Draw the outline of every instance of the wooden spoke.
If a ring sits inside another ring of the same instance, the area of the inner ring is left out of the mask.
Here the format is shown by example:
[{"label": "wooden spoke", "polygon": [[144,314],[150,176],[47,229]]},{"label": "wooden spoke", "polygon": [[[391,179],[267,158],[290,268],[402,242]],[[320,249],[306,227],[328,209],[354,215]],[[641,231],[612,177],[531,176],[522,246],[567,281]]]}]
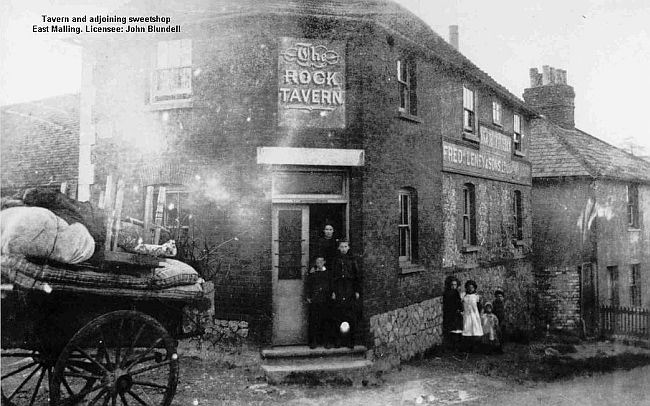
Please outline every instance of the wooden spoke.
[{"label": "wooden spoke", "polygon": [[176,343],[160,323],[146,314],[135,311],[115,311],[96,318],[77,332],[63,350],[54,369],[51,388],[51,398],[54,404],[66,404],[81,403],[85,397],[88,405],[114,406],[118,403],[126,406],[130,403],[151,406],[169,406],[175,393],[178,381],[178,358],[176,354]]}]

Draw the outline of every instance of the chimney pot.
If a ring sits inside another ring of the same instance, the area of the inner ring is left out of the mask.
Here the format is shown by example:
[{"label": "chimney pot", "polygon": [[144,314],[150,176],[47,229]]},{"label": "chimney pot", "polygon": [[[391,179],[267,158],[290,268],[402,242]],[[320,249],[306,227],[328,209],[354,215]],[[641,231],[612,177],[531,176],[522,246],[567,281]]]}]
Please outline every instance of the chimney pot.
[{"label": "chimney pot", "polygon": [[449,28],[449,42],[454,49],[459,50],[459,29],[458,25],[450,25]]},{"label": "chimney pot", "polygon": [[542,85],[546,85],[550,84],[550,66],[548,65],[543,65],[542,70],[543,70],[542,75]]}]

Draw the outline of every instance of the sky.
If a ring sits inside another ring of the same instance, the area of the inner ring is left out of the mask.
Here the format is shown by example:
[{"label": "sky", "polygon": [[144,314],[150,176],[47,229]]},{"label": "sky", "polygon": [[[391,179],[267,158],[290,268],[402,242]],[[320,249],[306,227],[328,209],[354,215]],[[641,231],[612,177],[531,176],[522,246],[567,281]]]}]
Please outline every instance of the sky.
[{"label": "sky", "polygon": [[[449,25],[459,25],[460,51],[480,68],[518,97],[522,97],[523,90],[529,86],[529,69],[547,65],[567,71],[568,84],[574,87],[576,94],[576,127],[617,146],[635,148],[635,152],[650,155],[650,121],[648,115],[650,87],[650,4],[645,0],[492,0],[396,0],[431,26],[438,34],[447,40]],[[0,5],[0,104],[5,105],[79,91],[81,79],[81,49],[61,40],[66,34],[34,33],[31,26],[42,23],[42,14],[65,16],[107,14],[127,0],[1,0]]]}]

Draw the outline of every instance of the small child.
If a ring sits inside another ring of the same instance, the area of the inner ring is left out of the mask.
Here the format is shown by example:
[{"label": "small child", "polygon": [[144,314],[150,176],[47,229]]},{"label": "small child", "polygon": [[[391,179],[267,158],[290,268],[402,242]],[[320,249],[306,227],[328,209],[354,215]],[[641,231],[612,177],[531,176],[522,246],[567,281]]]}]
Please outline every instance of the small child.
[{"label": "small child", "polygon": [[334,340],[334,333],[331,318],[331,300],[332,288],[330,278],[330,273],[326,267],[326,262],[324,258],[317,257],[314,265],[306,276],[307,292],[307,301],[309,305],[308,333],[309,347],[313,349],[317,346],[323,344],[326,348],[330,348]]},{"label": "small child", "polygon": [[497,318],[499,322],[499,342],[501,346],[506,341],[507,335],[505,319],[505,311],[504,292],[500,289],[496,289],[494,293],[495,298],[493,304],[493,313]]},{"label": "small child", "polygon": [[493,307],[491,303],[487,302],[484,306],[483,312],[481,316],[482,326],[484,334],[483,339],[484,343],[492,345],[497,345],[498,341],[498,335],[499,323],[498,319],[495,314],[492,313]]}]

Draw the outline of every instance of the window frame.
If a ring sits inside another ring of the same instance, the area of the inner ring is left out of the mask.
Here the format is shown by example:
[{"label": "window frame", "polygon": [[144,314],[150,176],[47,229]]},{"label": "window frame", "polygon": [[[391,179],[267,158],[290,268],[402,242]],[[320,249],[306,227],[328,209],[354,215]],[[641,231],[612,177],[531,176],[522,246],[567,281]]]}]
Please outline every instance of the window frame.
[{"label": "window frame", "polygon": [[639,207],[638,188],[638,184],[632,183],[626,185],[627,207],[627,222],[628,228],[633,229],[639,229],[640,225],[639,221],[640,217]]},{"label": "window frame", "polygon": [[[186,236],[189,231],[193,217],[192,211],[184,206],[192,206],[186,203],[190,200],[190,193],[188,188],[183,185],[155,185],[151,210],[151,218],[149,219],[153,225],[156,220],[156,210],[158,202],[158,197],[160,193],[160,186],[165,186],[165,204],[163,208],[162,218],[162,222],[161,226],[169,230],[172,238],[177,240],[179,237]],[[170,218],[171,214],[170,212],[175,209],[178,214],[177,217],[179,219],[178,226],[174,223],[174,219]],[[170,203],[175,203],[179,206],[170,210]],[[186,215],[186,220],[180,220],[184,212],[188,212]],[[172,197],[175,197],[175,202],[169,202]]]},{"label": "window frame", "polygon": [[513,197],[513,227],[513,240],[520,243],[523,239],[523,207],[522,192],[519,190],[514,190],[512,195]]},{"label": "window frame", "polygon": [[501,103],[497,100],[493,100],[492,103],[492,120],[493,124],[498,125],[496,126],[502,127],[503,123],[503,108]]},{"label": "window frame", "polygon": [[[184,100],[191,99],[193,92],[193,80],[192,63],[193,44],[191,39],[187,38],[181,38],[156,42],[155,58],[151,78],[151,102],[156,103],[169,101]],[[178,76],[174,78],[178,82],[168,88],[160,89],[161,83],[165,82],[162,78],[162,72],[167,72],[171,76]]]},{"label": "window frame", "polygon": [[630,283],[629,287],[630,291],[630,305],[634,307],[642,307],[642,290],[641,269],[640,264],[630,264]]},{"label": "window frame", "polygon": [[515,113],[513,116],[513,151],[515,154],[522,153],[522,139],[523,141],[522,132],[522,115]]},{"label": "window frame", "polygon": [[473,89],[466,85],[463,85],[463,131],[471,134],[477,136],[478,134],[477,130],[476,115],[476,93]]},{"label": "window frame", "polygon": [[397,80],[399,89],[399,104],[398,111],[401,113],[412,116],[417,116],[417,66],[415,60],[412,58],[401,58],[397,60]]},{"label": "window frame", "polygon": [[470,183],[464,183],[462,191],[462,202],[463,206],[462,215],[462,235],[463,247],[474,247],[477,245],[476,224],[476,193],[474,184]]},{"label": "window frame", "polygon": [[417,193],[415,189],[408,187],[399,189],[398,194],[398,205],[399,209],[398,228],[398,259],[400,268],[405,268],[414,265],[417,261],[418,238],[417,215]]}]

